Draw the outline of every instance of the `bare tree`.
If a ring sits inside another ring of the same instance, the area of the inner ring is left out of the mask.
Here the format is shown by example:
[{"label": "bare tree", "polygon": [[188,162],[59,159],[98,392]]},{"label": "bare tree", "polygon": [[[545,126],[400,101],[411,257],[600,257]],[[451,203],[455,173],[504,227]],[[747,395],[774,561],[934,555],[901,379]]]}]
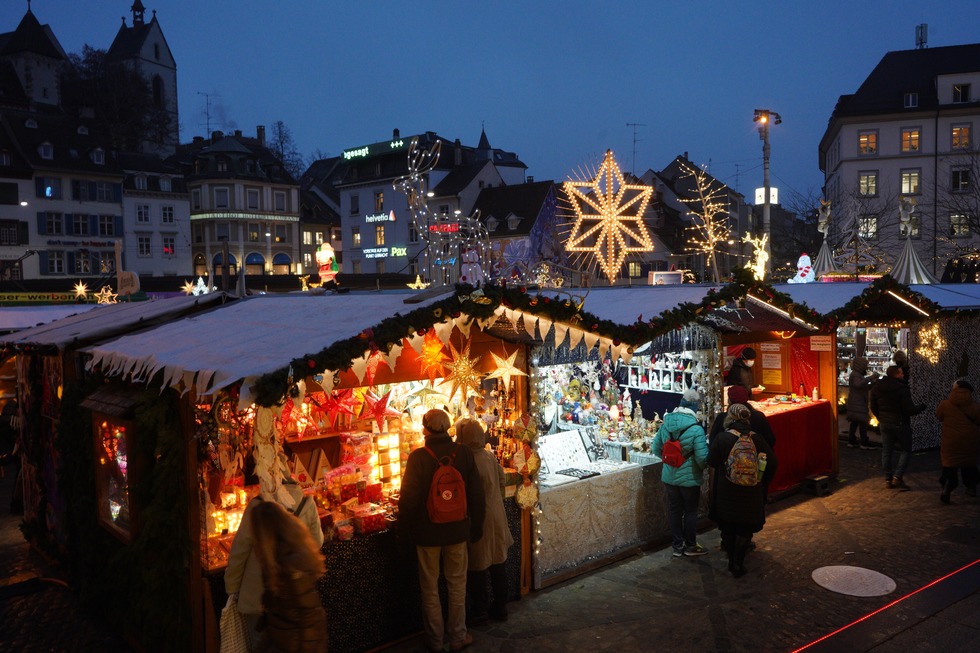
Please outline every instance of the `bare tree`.
[{"label": "bare tree", "polygon": [[810,189],[804,193],[794,191],[790,193],[782,208],[784,209],[781,218],[771,223],[771,238],[773,277],[778,278],[777,269],[790,272],[790,277],[796,272],[795,268],[786,268],[784,262],[794,260],[803,253],[808,253],[815,257],[821,243],[820,235],[817,230],[818,211],[820,195],[816,190]]},{"label": "bare tree", "polygon": [[[906,235],[900,230],[899,207],[900,194],[885,188],[877,189],[876,193],[861,193],[858,188],[849,188],[834,203],[834,217],[827,235],[837,263],[843,271],[856,273],[885,271],[899,254]],[[923,236],[921,215],[913,215],[911,236],[918,239]]]},{"label": "bare tree", "polygon": [[686,247],[687,251],[704,255],[712,273],[714,282],[719,283],[721,279],[718,266],[717,255],[719,245],[728,243],[731,231],[729,199],[729,192],[726,186],[703,170],[692,167],[686,164],[680,164],[685,176],[693,180],[693,197],[679,197],[689,208],[692,217],[691,224],[688,229],[693,235],[687,240]]},{"label": "bare tree", "polygon": [[279,120],[272,123],[267,141],[267,145],[270,150],[282,163],[287,172],[294,178],[298,179],[304,171],[304,161],[297,149],[290,129],[283,121]]}]

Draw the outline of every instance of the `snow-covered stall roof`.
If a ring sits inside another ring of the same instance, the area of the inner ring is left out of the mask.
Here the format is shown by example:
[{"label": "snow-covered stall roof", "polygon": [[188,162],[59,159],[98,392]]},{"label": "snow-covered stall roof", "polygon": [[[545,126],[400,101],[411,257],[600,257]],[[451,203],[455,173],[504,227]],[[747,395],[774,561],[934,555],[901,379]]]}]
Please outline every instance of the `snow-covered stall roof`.
[{"label": "snow-covered stall roof", "polygon": [[850,301],[865,291],[870,284],[865,282],[835,282],[827,283],[779,284],[774,286],[775,289],[788,295],[797,303],[803,303],[820,314],[825,315],[845,305]]},{"label": "snow-covered stall roof", "polygon": [[971,310],[980,309],[980,284],[923,284],[909,286],[912,290],[916,291],[946,310]]},{"label": "snow-covered stall roof", "polygon": [[[702,302],[710,289],[718,290],[724,286],[705,284],[677,284],[675,285],[658,285],[627,287],[597,288],[591,290],[585,300],[584,310],[590,313],[620,324],[633,324],[642,313],[644,319],[650,319],[683,303],[697,304]],[[582,289],[567,289],[570,293],[575,294]],[[543,290],[543,294],[548,294],[548,290]]]},{"label": "snow-covered stall roof", "polygon": [[0,332],[5,333],[18,331],[54,321],[76,314],[84,313],[97,307],[97,304],[61,304],[59,305],[12,306],[0,307]]},{"label": "snow-covered stall roof", "polygon": [[86,344],[137,328],[142,324],[150,326],[162,319],[230,300],[227,296],[221,293],[198,296],[187,296],[147,301],[97,305],[86,311],[0,337],[0,344],[15,346],[51,346],[62,349],[73,343]]},{"label": "snow-covered stall roof", "polygon": [[[127,335],[82,349],[92,357],[91,365],[100,365],[110,374],[129,374],[147,379],[163,370],[165,385],[195,385],[200,393],[214,392],[241,379],[254,379],[285,367],[292,360],[323,349],[333,343],[350,338],[398,313],[407,313],[443,298],[439,295],[410,305],[402,302],[413,293],[387,292],[314,295],[296,293],[253,296],[141,332]],[[250,391],[247,382],[243,387],[243,396]]]}]

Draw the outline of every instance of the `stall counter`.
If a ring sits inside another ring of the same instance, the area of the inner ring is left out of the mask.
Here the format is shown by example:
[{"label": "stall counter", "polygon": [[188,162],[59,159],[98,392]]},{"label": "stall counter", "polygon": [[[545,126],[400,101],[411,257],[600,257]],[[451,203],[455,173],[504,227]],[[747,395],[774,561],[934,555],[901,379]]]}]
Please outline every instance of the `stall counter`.
[{"label": "stall counter", "polygon": [[801,483],[808,476],[816,474],[828,474],[833,472],[833,441],[838,437],[834,428],[832,406],[826,399],[801,403],[784,403],[752,402],[758,409],[765,414],[776,438],[775,451],[778,463],[777,472],[770,486],[770,491],[776,492],[790,488]]}]

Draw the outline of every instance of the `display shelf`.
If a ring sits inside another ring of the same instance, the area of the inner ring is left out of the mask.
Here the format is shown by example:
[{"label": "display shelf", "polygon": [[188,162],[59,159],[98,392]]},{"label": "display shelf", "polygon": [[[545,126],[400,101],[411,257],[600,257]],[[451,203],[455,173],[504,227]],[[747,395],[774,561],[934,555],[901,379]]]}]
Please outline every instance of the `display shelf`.
[{"label": "display shelf", "polygon": [[622,383],[623,387],[647,391],[651,390],[679,394],[690,388],[699,386],[696,377],[701,371],[702,362],[695,360],[692,352],[684,352],[691,355],[667,355],[657,358],[650,356],[635,356],[630,364],[625,365],[626,376]]}]

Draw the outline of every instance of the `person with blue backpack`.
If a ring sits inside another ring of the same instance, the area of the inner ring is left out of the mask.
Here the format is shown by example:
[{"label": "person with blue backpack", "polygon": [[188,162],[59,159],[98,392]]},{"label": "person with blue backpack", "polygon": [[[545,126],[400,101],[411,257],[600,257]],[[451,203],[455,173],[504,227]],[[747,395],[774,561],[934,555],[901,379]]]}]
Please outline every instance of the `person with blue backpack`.
[{"label": "person with blue backpack", "polygon": [[667,515],[672,537],[672,556],[677,557],[686,556],[691,557],[705,555],[708,551],[696,541],[698,513],[704,469],[707,465],[708,449],[704,428],[698,423],[697,412],[700,406],[700,396],[696,390],[688,389],[684,393],[677,409],[665,415],[664,420],[653,441],[652,452],[663,460],[662,477],[667,498]]},{"label": "person with blue backpack", "polygon": [[747,573],[744,563],[753,535],[763,528],[765,521],[765,490],[776,472],[777,462],[774,450],[762,435],[753,431],[750,425],[751,412],[746,405],[735,403],[730,406],[724,421],[725,429],[713,437],[709,447],[708,464],[713,470],[716,479],[709,515],[721,532],[722,547],[729,559],[728,569],[736,579]]}]

